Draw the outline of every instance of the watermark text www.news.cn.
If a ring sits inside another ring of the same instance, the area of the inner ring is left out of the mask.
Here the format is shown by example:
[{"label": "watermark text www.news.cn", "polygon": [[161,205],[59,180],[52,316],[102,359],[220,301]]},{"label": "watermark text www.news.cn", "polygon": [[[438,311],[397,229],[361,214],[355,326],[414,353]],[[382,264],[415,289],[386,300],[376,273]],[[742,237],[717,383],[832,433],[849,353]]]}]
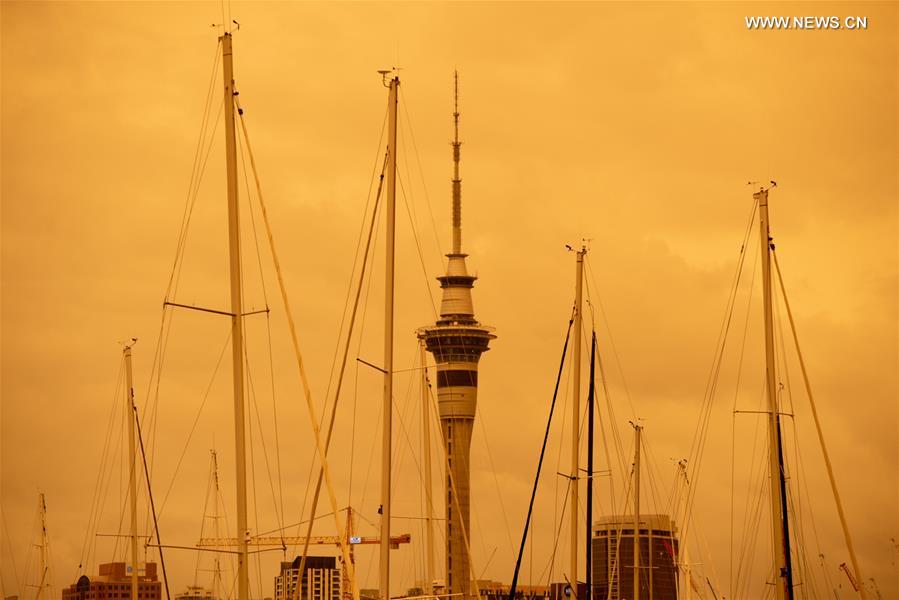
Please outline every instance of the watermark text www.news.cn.
[{"label": "watermark text www.news.cn", "polygon": [[868,16],[821,16],[807,15],[805,16],[748,16],[744,17],[747,29],[762,30],[866,30],[868,26]]}]

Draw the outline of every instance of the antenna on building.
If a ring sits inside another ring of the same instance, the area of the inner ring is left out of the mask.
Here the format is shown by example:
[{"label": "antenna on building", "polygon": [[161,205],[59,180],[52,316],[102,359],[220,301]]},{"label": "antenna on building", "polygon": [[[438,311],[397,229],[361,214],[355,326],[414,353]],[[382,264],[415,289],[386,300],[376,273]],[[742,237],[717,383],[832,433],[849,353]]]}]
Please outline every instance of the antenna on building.
[{"label": "antenna on building", "polygon": [[454,73],[454,109],[453,114],[454,122],[453,159],[454,167],[452,185],[453,244],[452,249],[453,254],[461,254],[461,189],[460,166],[460,153],[461,143],[459,139],[459,80],[457,69]]}]

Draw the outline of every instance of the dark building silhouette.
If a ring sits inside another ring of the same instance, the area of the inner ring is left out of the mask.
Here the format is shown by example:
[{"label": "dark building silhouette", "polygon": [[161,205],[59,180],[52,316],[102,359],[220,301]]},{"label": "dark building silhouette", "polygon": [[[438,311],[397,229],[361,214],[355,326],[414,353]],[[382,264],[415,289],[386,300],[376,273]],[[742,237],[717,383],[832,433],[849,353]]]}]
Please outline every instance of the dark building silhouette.
[{"label": "dark building silhouette", "polygon": [[[85,575],[81,576],[76,583],[62,590],[62,600],[119,600],[131,598],[131,574],[125,562],[105,563],[99,566],[99,576],[92,579]],[[146,563],[143,568],[139,568],[138,579],[138,600],[161,600],[161,582],[157,580],[156,563]]]},{"label": "dark building silhouette", "polygon": [[[634,529],[633,516],[624,515],[603,518],[593,523],[592,564],[594,590],[593,599],[633,600],[634,552]],[[640,600],[677,600],[677,576],[678,548],[677,529],[669,516],[658,514],[640,515],[638,536],[640,591]]]},{"label": "dark building silhouette", "polygon": [[[301,581],[300,592],[297,598],[301,600],[341,600],[342,569],[339,568],[335,557],[309,556],[306,558],[305,569]],[[279,575],[275,579],[274,598],[278,600],[293,600],[299,576],[301,557],[297,556],[292,562],[282,562]]]}]

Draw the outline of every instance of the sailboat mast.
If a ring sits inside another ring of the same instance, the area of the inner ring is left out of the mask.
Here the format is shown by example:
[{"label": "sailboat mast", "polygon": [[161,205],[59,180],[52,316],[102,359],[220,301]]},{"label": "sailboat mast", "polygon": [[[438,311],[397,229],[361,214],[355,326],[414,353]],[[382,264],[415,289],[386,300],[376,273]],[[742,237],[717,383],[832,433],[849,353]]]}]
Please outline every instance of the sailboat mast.
[{"label": "sailboat mast", "polygon": [[588,435],[586,509],[586,536],[585,559],[585,585],[586,589],[585,600],[593,600],[592,541],[592,526],[594,454],[594,416],[595,382],[596,344],[596,332],[592,330],[588,391],[588,423],[587,427]]},{"label": "sailboat mast", "polygon": [[237,521],[238,561],[238,600],[248,600],[249,588],[248,574],[246,460],[243,354],[241,267],[238,191],[238,179],[236,149],[232,37],[230,33],[224,33],[221,38],[223,58],[224,100],[228,210],[230,275],[232,362],[234,414],[235,422]]},{"label": "sailboat mast", "polygon": [[791,563],[790,559],[786,496],[776,384],[772,301],[770,235],[768,208],[768,190],[763,189],[752,195],[759,203],[764,310],[766,365],[766,382],[769,414],[768,420],[770,496],[771,506],[775,591],[777,600],[792,600],[793,596]]},{"label": "sailboat mast", "polygon": [[386,220],[386,258],[384,358],[384,380],[382,454],[380,552],[380,600],[390,600],[389,578],[390,574],[389,555],[390,546],[391,482],[392,415],[394,322],[395,232],[395,196],[397,144],[397,110],[399,78],[395,76],[389,82],[388,115],[388,151]]},{"label": "sailboat mast", "polygon": [[633,531],[634,535],[633,546],[633,600],[639,600],[640,596],[640,551],[639,553],[640,545],[639,527],[640,517],[640,456],[642,427],[635,424],[635,448],[634,471],[634,514]]},{"label": "sailboat mast", "polygon": [[134,399],[131,345],[124,347],[124,356],[126,379],[126,412],[128,416],[129,430],[129,480],[130,512],[131,562],[132,566],[131,573],[131,600],[138,600],[138,554],[137,531],[137,495],[136,472],[136,448],[134,410]]},{"label": "sailboat mast", "polygon": [[427,369],[427,352],[425,342],[421,338],[420,343],[421,377],[422,411],[422,426],[424,473],[425,502],[426,506],[426,528],[425,532],[426,542],[426,579],[425,592],[429,595],[433,595],[434,561],[433,518],[432,485],[430,435],[429,389]]},{"label": "sailboat mast", "polygon": [[39,508],[41,524],[41,542],[39,560],[39,567],[40,577],[36,596],[36,600],[42,600],[43,591],[46,579],[47,571],[47,550],[48,542],[47,537],[46,514],[46,505],[45,496],[42,491],[39,495]]},{"label": "sailboat mast", "polygon": [[572,593],[572,598],[577,598],[578,576],[578,551],[579,541],[578,532],[579,512],[578,477],[579,473],[580,395],[581,342],[582,320],[583,262],[587,247],[583,246],[576,252],[576,290],[574,316],[573,376],[571,447],[570,512],[570,582]]},{"label": "sailboat mast", "polygon": [[[219,518],[220,520],[219,511],[220,486],[217,457],[217,452],[213,449],[211,452],[211,457],[213,470],[214,492],[214,516],[213,516],[216,538],[220,538]],[[221,581],[220,553],[214,553],[214,558],[212,592],[213,598],[219,598],[218,592]]]}]

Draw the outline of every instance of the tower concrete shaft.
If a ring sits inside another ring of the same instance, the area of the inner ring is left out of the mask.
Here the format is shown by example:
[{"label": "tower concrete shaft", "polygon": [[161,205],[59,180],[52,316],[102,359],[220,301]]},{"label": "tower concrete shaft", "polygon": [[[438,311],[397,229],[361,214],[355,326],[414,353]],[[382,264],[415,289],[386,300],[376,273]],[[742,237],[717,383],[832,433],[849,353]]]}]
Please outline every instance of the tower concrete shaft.
[{"label": "tower concrete shaft", "polygon": [[454,167],[452,183],[453,249],[449,255],[446,274],[438,278],[442,289],[440,317],[435,324],[419,330],[419,335],[436,361],[437,403],[447,460],[445,488],[446,514],[446,591],[450,594],[461,594],[464,599],[471,597],[472,572],[470,554],[470,447],[477,402],[478,364],[481,354],[488,350],[489,341],[495,338],[491,328],[483,325],[475,319],[471,293],[476,277],[468,274],[465,255],[461,250],[461,180],[459,172],[460,146],[458,135],[458,75],[456,75],[454,120],[455,136],[452,146]]}]

